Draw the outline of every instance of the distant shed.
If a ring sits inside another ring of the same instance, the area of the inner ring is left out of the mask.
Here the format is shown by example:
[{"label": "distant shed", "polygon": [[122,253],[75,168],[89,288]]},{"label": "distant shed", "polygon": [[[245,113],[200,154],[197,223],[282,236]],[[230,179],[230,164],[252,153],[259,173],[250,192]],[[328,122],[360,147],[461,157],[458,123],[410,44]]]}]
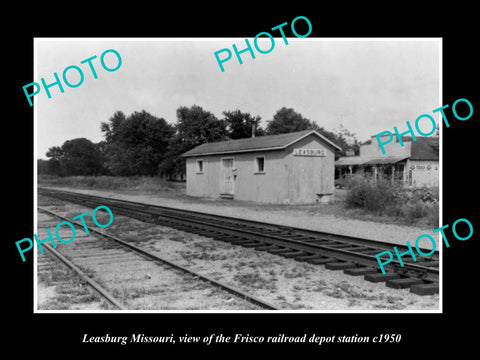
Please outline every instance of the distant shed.
[{"label": "distant shed", "polygon": [[342,149],[315,130],[306,131],[203,144],[183,154],[186,159],[186,195],[201,197],[226,198],[278,204],[305,204],[319,202],[329,202],[333,200],[335,151]]}]

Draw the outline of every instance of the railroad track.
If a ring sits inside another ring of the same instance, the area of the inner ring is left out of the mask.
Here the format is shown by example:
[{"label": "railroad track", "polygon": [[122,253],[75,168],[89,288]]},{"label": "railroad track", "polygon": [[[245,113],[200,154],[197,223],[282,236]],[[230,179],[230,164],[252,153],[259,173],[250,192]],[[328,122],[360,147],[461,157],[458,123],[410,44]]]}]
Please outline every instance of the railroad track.
[{"label": "railroad track", "polygon": [[[172,297],[164,292],[170,284],[158,280],[166,276],[171,283],[176,276],[175,284],[183,280],[182,290],[190,296],[194,305],[198,301],[194,296],[204,297],[203,302],[208,303],[210,297],[217,297],[216,302],[231,308],[239,305],[248,309],[257,309],[278,310],[275,306],[232,286],[191,270],[120,239],[93,228],[88,228],[91,234],[87,236],[80,236],[79,241],[75,241],[67,246],[61,246],[62,250],[54,249],[49,245],[42,243],[42,247],[75,272],[102,297],[115,307],[121,310],[129,310],[133,306],[139,306],[140,294],[133,294],[140,289],[140,293],[146,294],[151,298],[158,294],[159,300]],[[83,223],[73,221],[43,208],[37,207],[40,213],[69,222],[83,230]],[[121,278],[120,274],[131,269],[130,281]],[[231,303],[232,298],[225,301],[226,292],[238,298],[235,303]],[[43,218],[43,223],[39,227],[49,227],[52,222]],[[215,287],[217,291],[210,291],[207,287]],[[177,274],[164,275],[169,271]],[[126,281],[126,288],[121,287]],[[147,285],[139,285],[140,281]],[[241,302],[248,303],[247,307]]]},{"label": "railroad track", "polygon": [[[305,262],[322,265],[331,270],[342,270],[347,274],[355,276],[364,276],[365,280],[375,282],[385,282],[387,286],[394,288],[410,288],[410,291],[419,295],[427,295],[439,292],[439,255],[435,253],[428,257],[420,258],[415,262],[407,257],[403,258],[404,267],[396,259],[385,266],[386,274],[381,273],[375,255],[385,250],[391,250],[393,244],[354,237],[308,230],[259,222],[155,205],[52,189],[38,188],[38,194],[57,198],[89,207],[95,207],[99,205],[106,205],[116,214],[127,216],[146,222],[157,224],[231,243]],[[409,249],[405,246],[396,245],[400,253]]]},{"label": "railroad track", "polygon": [[[49,246],[43,246],[46,250],[45,255],[37,257],[37,267],[36,265],[38,283],[37,292],[37,310],[56,310],[63,309],[76,310],[85,308],[110,310],[121,308],[123,305],[113,304],[104,297],[98,295],[98,290],[90,282],[88,276],[85,276],[84,271],[72,271],[72,266],[67,266],[65,262],[61,261],[60,267],[56,251]],[[40,283],[47,287],[55,287],[56,296],[49,296],[45,299],[40,300]],[[56,299],[57,295],[61,300]]]}]

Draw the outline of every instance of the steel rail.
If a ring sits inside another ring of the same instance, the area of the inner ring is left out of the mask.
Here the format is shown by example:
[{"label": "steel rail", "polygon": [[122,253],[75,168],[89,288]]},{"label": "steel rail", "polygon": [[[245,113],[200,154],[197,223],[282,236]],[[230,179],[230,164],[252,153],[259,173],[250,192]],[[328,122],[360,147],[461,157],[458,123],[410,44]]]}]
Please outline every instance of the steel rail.
[{"label": "steel rail", "polygon": [[[352,244],[356,243],[363,246],[373,246],[376,250],[379,247],[383,249],[391,249],[392,244],[376,240],[356,237],[352,236],[333,233],[329,233],[313,230],[263,222],[256,220],[249,220],[233,217],[229,217],[222,215],[202,213],[198,211],[183,209],[168,207],[160,205],[135,202],[135,201],[114,198],[110,198],[94,195],[55,189],[45,188],[39,187],[38,190],[45,191],[50,191],[53,193],[62,193],[66,195],[71,195],[75,197],[81,197],[85,199],[95,198],[119,203],[128,204],[145,209],[150,209],[154,210],[161,209],[171,212],[177,212],[183,215],[188,214],[197,215],[204,218],[209,217],[216,220],[223,219],[224,221],[231,222],[233,221],[243,223],[248,226],[257,225],[262,228],[267,228],[284,231],[288,233],[295,233],[313,237],[320,240],[323,236],[327,240],[348,242]],[[395,244],[398,250],[408,250],[407,246],[400,244]],[[431,249],[423,248],[419,249],[427,253]]]},{"label": "steel rail", "polygon": [[[175,216],[162,214],[161,217],[165,217],[186,223],[194,223],[198,225],[200,229],[209,230],[214,232],[220,228],[224,234],[240,237],[246,234],[253,240],[264,242],[281,247],[287,247],[291,249],[309,253],[313,252],[326,257],[330,257],[335,259],[357,263],[366,266],[370,266],[379,264],[375,256],[360,253],[339,248],[333,248],[326,245],[322,245],[298,240],[286,239],[278,236],[260,233],[253,231],[242,229],[241,230],[227,226],[220,225],[216,224],[212,225],[204,222],[190,219],[186,220]],[[404,270],[427,274],[431,276],[438,275],[438,269],[414,264],[404,264]],[[392,260],[393,265],[387,264],[386,269],[393,269],[397,266],[402,267],[398,261]],[[432,281],[437,280],[433,277]]]},{"label": "steel rail", "polygon": [[[218,281],[208,276],[196,272],[176,263],[149,252],[135,245],[129,243],[123,240],[93,228],[89,228],[89,231],[98,235],[127,247],[135,252],[144,256],[151,260],[165,264],[173,268],[189,274],[189,275],[207,282],[245,300],[262,308],[269,310],[278,310],[278,308],[273,305],[245,292],[227,284]],[[38,209],[43,212],[57,217],[63,220],[68,221],[80,228],[84,228],[83,224],[67,218],[43,208],[38,207]]]},{"label": "steel rail", "polygon": [[[191,223],[198,225],[200,229],[214,232],[219,230],[225,234],[237,237],[241,237],[247,235],[249,239],[295,250],[312,253],[342,261],[346,261],[369,267],[376,267],[378,263],[376,256],[351,251],[303,241],[290,239],[272,234],[267,234],[245,229],[239,229],[235,227],[219,224],[208,223],[205,221],[214,219],[217,215],[203,214],[206,218],[200,220],[196,220],[179,215],[165,214],[166,211],[173,210],[171,208],[162,207],[125,200],[106,198],[101,196],[82,194],[71,192],[49,189],[46,191],[55,194],[63,194],[64,196],[74,200],[82,199],[83,203],[110,205],[113,209],[127,211],[129,216],[134,215],[130,212],[142,213],[151,217],[157,216],[156,221],[159,221],[159,217],[171,219],[182,223],[186,226]],[[406,263],[402,266],[400,262],[396,260],[392,260],[385,268],[398,273],[409,274],[429,281],[438,282],[439,270],[435,268],[416,264]],[[181,213],[182,209],[173,209],[174,214],[175,213]],[[371,247],[371,241],[368,239],[366,247]],[[235,218],[227,218],[232,222],[236,220]],[[161,212],[156,212],[160,208],[165,211]],[[202,213],[194,212],[198,215],[202,215]],[[191,213],[187,209],[186,213]],[[273,224],[267,224],[269,225],[275,227]],[[348,244],[348,239],[344,241]]]},{"label": "steel rail", "polygon": [[87,282],[98,294],[104,298],[109,302],[116,307],[121,310],[127,310],[125,306],[120,302],[112,295],[98,283],[92,279],[78,267],[72,262],[64,256],[58,251],[52,248],[50,245],[45,244],[41,247],[46,249],[58,259],[81,277],[83,281]]}]

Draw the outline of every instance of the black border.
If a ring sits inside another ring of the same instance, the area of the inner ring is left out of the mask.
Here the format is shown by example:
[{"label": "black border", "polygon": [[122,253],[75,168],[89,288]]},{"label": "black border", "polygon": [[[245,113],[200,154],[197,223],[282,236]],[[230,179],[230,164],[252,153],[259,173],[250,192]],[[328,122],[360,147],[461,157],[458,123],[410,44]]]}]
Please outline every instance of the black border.
[{"label": "black border", "polygon": [[[30,7],[13,12],[13,20],[2,25],[7,41],[8,52],[3,58],[8,67],[3,67],[7,77],[5,106],[10,110],[4,122],[6,136],[14,141],[2,141],[6,198],[3,252],[6,263],[6,301],[3,310],[9,319],[3,341],[12,350],[23,351],[27,348],[59,358],[65,350],[74,350],[75,354],[92,353],[103,348],[111,353],[153,351],[165,355],[164,351],[194,351],[198,354],[218,352],[252,352],[261,347],[273,354],[287,349],[315,354],[339,354],[345,350],[358,353],[391,355],[400,349],[405,356],[438,355],[444,350],[457,347],[465,352],[475,344],[475,324],[471,328],[469,320],[475,312],[476,266],[478,216],[470,205],[476,192],[476,126],[480,109],[476,81],[479,77],[476,52],[474,9],[460,3],[423,9],[406,3],[385,5],[380,7],[342,3],[338,8],[327,7],[321,3],[293,8],[293,4],[258,5],[250,6],[245,3],[212,5],[200,4],[198,10],[186,4],[180,9],[158,3],[137,4],[111,4],[110,8],[101,10],[96,6],[87,4],[63,8],[41,4],[40,10]],[[21,263],[13,241],[31,236],[33,231],[33,111],[28,105],[21,87],[33,81],[33,37],[253,37],[257,34],[300,15],[308,17],[313,25],[312,37],[443,37],[443,104],[451,104],[459,98],[467,98],[474,106],[474,116],[467,121],[450,120],[450,128],[443,128],[443,224],[452,224],[457,218],[467,218],[473,223],[475,231],[471,239],[464,242],[453,240],[449,249],[444,248],[444,314],[127,314],[33,314],[33,258],[27,256],[27,263]],[[126,346],[82,344],[83,333],[97,335],[110,334],[127,335],[141,332],[154,335],[185,334],[200,336],[222,333],[229,335],[239,333],[268,336],[283,333],[291,336],[304,334],[373,336],[383,333],[402,333],[402,342],[397,345],[352,344],[348,345],[278,344],[271,345],[235,344],[172,346],[130,344]]]}]

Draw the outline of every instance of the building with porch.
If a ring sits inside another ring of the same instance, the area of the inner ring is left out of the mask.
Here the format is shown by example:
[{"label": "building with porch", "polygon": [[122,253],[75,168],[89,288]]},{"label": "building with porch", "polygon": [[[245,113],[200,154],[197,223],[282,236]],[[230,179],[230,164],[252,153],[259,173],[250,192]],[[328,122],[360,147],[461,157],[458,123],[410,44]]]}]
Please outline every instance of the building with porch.
[{"label": "building with porch", "polygon": [[402,147],[397,138],[388,144],[387,154],[382,154],[380,147],[376,139],[373,135],[371,139],[360,145],[360,152],[359,156],[348,156],[339,158],[335,163],[335,179],[341,179],[348,175],[357,174],[368,174],[374,177],[375,179],[382,178],[400,182],[406,186],[417,187],[425,186],[430,187],[435,187],[439,185],[439,138],[435,136],[431,137],[416,137],[416,142],[410,137],[401,137],[404,144]]},{"label": "building with porch", "polygon": [[327,203],[333,200],[335,151],[342,149],[315,130],[306,131],[210,143],[203,144],[183,154],[186,159],[186,194],[191,196],[235,199],[278,204],[305,204],[318,202]]}]

